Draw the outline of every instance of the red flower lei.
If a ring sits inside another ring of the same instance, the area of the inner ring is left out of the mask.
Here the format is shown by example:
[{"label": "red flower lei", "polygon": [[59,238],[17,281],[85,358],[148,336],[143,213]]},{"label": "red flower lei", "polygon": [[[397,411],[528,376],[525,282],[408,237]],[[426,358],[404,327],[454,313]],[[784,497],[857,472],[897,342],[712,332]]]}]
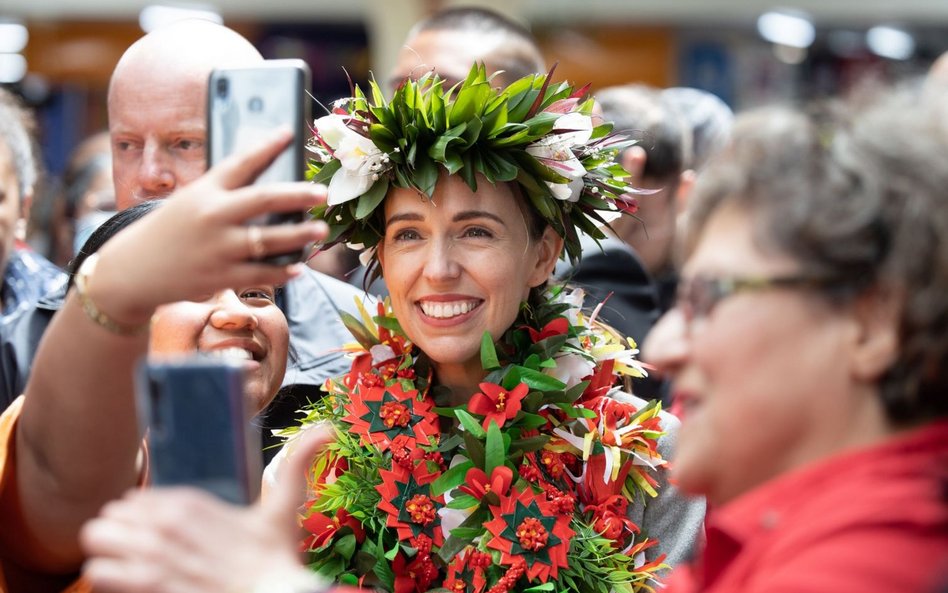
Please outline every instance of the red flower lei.
[{"label": "red flower lei", "polygon": [[[550,301],[535,310],[523,309],[522,319],[496,345],[484,339],[481,358],[489,374],[467,406],[437,407],[430,388],[431,370],[381,303],[375,318],[343,316],[360,343],[348,348],[354,356],[351,372],[326,384],[327,398],[312,408],[306,421],[333,420],[340,440],[314,466],[313,495],[304,508],[305,548],[311,552],[313,569],[346,584],[363,584],[398,593],[420,593],[440,587],[459,593],[519,591],[549,582],[558,592],[586,590],[612,578],[622,578],[627,590],[650,589],[662,558],[645,564],[633,557],[657,542],[642,538],[626,512],[634,491],[654,495],[654,468],[664,464],[655,447],[661,431],[657,404],[641,407],[612,398],[612,388],[622,374],[635,375],[638,371],[628,349],[568,305],[576,296],[555,291]],[[555,368],[587,364],[589,373],[580,381],[559,380]],[[456,423],[456,429],[442,435],[440,416]],[[593,552],[597,555],[596,568],[581,566]]]}]

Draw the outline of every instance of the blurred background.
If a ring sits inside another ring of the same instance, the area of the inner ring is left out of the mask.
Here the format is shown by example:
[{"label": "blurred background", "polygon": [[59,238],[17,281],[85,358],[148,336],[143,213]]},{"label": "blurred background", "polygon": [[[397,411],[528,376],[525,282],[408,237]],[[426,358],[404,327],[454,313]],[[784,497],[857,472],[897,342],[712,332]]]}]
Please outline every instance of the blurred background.
[{"label": "blurred background", "polygon": [[109,76],[121,53],[145,31],[187,13],[218,20],[244,34],[269,58],[302,57],[313,71],[313,95],[324,102],[349,93],[349,78],[361,83],[374,71],[384,80],[411,25],[422,17],[442,7],[461,4],[487,6],[520,20],[537,35],[549,64],[558,63],[557,76],[577,82],[591,82],[594,88],[636,81],[660,87],[689,86],[711,91],[736,110],[774,101],[799,101],[827,95],[845,94],[867,79],[888,82],[923,73],[937,56],[948,50],[948,0],[798,0],[791,6],[774,4],[771,0],[473,0],[219,0],[215,2],[154,4],[136,0],[1,0],[0,5],[0,83],[21,94],[40,117],[42,151],[50,182],[58,179],[72,150],[81,140],[106,127],[106,94]]}]

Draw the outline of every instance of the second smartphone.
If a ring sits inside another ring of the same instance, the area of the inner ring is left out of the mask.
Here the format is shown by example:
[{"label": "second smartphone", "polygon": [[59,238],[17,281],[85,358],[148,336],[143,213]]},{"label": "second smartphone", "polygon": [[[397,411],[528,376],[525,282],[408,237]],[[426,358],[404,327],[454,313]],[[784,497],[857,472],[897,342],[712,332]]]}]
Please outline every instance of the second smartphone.
[{"label": "second smartphone", "polygon": [[[251,149],[272,135],[274,131],[282,126],[289,126],[294,132],[294,142],[257,178],[257,183],[304,180],[305,167],[304,156],[305,134],[310,121],[310,100],[307,94],[310,87],[310,72],[306,63],[298,59],[265,60],[257,65],[247,67],[216,69],[210,75],[208,93],[208,132],[207,153],[208,167],[213,166],[231,154]],[[250,223],[265,225],[301,222],[303,213],[274,213],[262,220],[255,220]],[[271,256],[264,260],[270,263],[285,264],[300,261],[306,254],[302,251]]]}]

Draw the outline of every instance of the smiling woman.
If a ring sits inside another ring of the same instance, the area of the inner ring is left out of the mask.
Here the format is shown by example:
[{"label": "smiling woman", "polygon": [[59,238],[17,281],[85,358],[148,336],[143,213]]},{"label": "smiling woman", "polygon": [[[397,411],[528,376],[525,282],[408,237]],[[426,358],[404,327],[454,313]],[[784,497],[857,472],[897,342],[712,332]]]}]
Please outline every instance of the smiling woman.
[{"label": "smiling woman", "polygon": [[807,114],[773,109],[743,115],[736,121],[730,145],[698,182],[690,207],[688,250],[676,306],[658,323],[645,347],[650,360],[673,377],[675,397],[684,409],[675,473],[682,490],[707,495],[714,505],[708,520],[707,548],[700,564],[673,577],[669,592],[722,592],[795,591],[854,593],[875,590],[928,593],[943,583],[948,559],[948,507],[945,503],[945,469],[948,465],[948,346],[945,329],[948,324],[948,207],[946,203],[948,138],[943,100],[907,94],[882,98],[865,108]]},{"label": "smiling woman", "polygon": [[[701,526],[703,502],[685,503],[664,479],[664,461],[678,421],[622,389],[645,372],[634,359],[635,349],[578,308],[582,295],[546,285],[558,257],[579,258],[579,232],[605,238],[598,225],[633,208],[636,192],[614,158],[630,142],[591,117],[592,103],[585,91],[533,74],[498,92],[480,66],[475,66],[463,82],[451,87],[431,76],[405,81],[387,102],[376,86],[340,102],[315,124],[313,179],[329,183],[327,205],[315,212],[331,226],[327,245],[344,242],[363,244],[386,280],[392,306],[347,322],[358,341],[351,373],[326,385],[332,398],[309,409],[307,423],[326,418],[335,424],[339,440],[315,466],[314,489],[304,520],[313,569],[335,580],[368,584],[389,591],[438,589],[520,591],[539,586],[570,592],[602,588],[636,592],[651,587],[665,568],[686,556]],[[500,489],[475,497],[470,483],[499,484]]]}]

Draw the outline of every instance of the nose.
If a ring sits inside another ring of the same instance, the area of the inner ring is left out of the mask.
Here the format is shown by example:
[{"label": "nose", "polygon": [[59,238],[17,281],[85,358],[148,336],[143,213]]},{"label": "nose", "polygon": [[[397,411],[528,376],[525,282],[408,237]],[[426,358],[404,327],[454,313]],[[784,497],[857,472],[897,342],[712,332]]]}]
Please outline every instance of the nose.
[{"label": "nose", "polygon": [[452,243],[447,240],[433,240],[430,244],[426,259],[424,271],[425,278],[431,282],[436,283],[448,281],[456,279],[460,276],[461,266],[457,259],[457,253]]},{"label": "nose", "polygon": [[217,329],[234,331],[239,330],[255,330],[259,324],[253,309],[238,297],[235,291],[228,289],[217,294],[214,309],[210,317],[211,325]]},{"label": "nose", "polygon": [[139,166],[138,180],[143,197],[152,197],[165,195],[175,189],[176,183],[171,155],[157,142],[146,142],[142,152],[142,160]]},{"label": "nose", "polygon": [[688,323],[680,309],[676,307],[664,314],[648,335],[642,349],[642,359],[649,364],[653,365],[663,376],[674,376],[682,367],[688,359],[691,347],[688,330]]}]

